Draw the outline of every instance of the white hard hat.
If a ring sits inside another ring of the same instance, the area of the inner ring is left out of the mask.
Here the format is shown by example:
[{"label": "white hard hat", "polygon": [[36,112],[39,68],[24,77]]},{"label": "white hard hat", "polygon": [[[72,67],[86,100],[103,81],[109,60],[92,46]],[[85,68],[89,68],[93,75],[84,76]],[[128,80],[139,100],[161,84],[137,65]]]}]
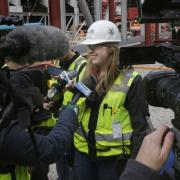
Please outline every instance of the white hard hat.
[{"label": "white hard hat", "polygon": [[81,44],[85,44],[89,45],[105,43],[117,43],[121,41],[121,38],[120,33],[116,25],[110,21],[106,20],[101,20],[94,22],[89,28],[87,32],[86,39],[87,40],[82,41]]}]

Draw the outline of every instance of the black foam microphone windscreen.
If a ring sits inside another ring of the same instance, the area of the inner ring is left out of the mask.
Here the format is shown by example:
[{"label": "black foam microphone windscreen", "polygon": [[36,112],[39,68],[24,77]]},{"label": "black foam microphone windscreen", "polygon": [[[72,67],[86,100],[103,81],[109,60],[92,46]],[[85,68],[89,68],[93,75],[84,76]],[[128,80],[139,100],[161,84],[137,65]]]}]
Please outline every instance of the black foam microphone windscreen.
[{"label": "black foam microphone windscreen", "polygon": [[31,63],[44,61],[49,60],[58,59],[56,58],[62,57],[68,52],[69,48],[69,41],[68,39],[62,31],[62,30],[56,27],[50,26],[32,26],[34,27],[21,26],[8,33],[6,37],[4,42],[0,45],[0,51],[4,51],[6,54],[8,56],[15,62],[19,64]]}]

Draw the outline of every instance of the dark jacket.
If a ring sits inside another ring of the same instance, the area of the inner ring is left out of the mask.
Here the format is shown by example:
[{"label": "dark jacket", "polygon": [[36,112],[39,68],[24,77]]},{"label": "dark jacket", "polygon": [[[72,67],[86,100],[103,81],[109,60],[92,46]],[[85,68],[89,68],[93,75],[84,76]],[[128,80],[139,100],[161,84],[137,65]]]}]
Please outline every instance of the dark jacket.
[{"label": "dark jacket", "polygon": [[171,172],[167,172],[162,175],[159,175],[159,173],[148,167],[134,160],[130,159],[129,159],[127,163],[126,167],[124,171],[120,177],[119,180],[176,180],[172,177],[172,173]]},{"label": "dark jacket", "polygon": [[49,164],[54,162],[61,158],[64,153],[69,150],[72,144],[73,135],[78,125],[76,115],[73,109],[66,109],[59,115],[59,120],[56,125],[46,137],[42,135],[34,133],[34,135],[39,153],[39,157],[36,156],[36,151],[31,138],[27,130],[21,128],[16,121],[11,123],[8,127],[0,131],[0,164],[14,164],[19,165],[30,166],[38,163],[39,162],[44,162]]},{"label": "dark jacket", "polygon": [[146,134],[146,130],[148,129],[148,126],[146,118],[149,114],[148,106],[143,89],[142,79],[141,76],[138,75],[133,81],[127,96],[125,102],[125,106],[127,109],[130,115],[132,122],[133,131],[132,140],[132,151],[131,158],[135,158],[141,145],[143,139]]}]

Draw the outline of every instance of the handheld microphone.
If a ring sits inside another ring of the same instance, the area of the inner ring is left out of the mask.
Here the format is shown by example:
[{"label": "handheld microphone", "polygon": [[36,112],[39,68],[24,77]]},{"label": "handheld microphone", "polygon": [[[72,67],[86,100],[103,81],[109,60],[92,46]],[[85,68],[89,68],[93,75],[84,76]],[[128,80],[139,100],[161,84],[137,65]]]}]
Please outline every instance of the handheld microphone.
[{"label": "handheld microphone", "polygon": [[58,76],[63,80],[67,82],[67,83],[74,79],[77,75],[77,72],[75,71],[62,71],[62,73]]},{"label": "handheld microphone", "polygon": [[[58,83],[53,84],[49,90],[48,91],[47,96],[48,100],[55,101],[57,101],[61,96],[62,90],[66,85],[67,83],[76,77],[77,73],[78,72],[72,71],[62,71],[62,69],[60,74],[55,74],[55,72],[57,72],[59,71],[56,71],[56,66],[55,68],[55,71],[53,73],[52,70],[52,66],[51,68],[51,72],[54,74],[52,75],[55,75],[61,78],[60,82]],[[50,72],[49,70],[48,72]]]},{"label": "handheld microphone", "polygon": [[86,78],[85,78],[81,81],[77,82],[74,87],[75,87],[75,89],[77,92],[72,100],[70,104],[75,105],[81,96],[88,97],[91,95],[96,86],[96,82],[97,83],[95,78],[94,76],[90,76]]},{"label": "handheld microphone", "polygon": [[66,71],[59,67],[54,66],[50,65],[47,67],[47,71],[50,75],[60,77],[62,79],[64,79],[68,81],[71,80],[76,77],[77,73],[76,71]]}]

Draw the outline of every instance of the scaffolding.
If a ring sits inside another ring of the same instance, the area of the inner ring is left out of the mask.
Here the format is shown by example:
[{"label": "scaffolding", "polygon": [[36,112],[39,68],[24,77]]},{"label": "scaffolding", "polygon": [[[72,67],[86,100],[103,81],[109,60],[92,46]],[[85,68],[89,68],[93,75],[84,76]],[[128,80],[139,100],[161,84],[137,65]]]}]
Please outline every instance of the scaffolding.
[{"label": "scaffolding", "polygon": [[[145,44],[150,45],[152,40],[151,24],[140,25],[140,30],[138,30],[137,36],[129,36],[131,35],[128,28],[129,22],[128,16],[129,16],[128,8],[129,0],[65,0],[31,0],[27,0],[22,4],[20,0],[0,0],[0,14],[5,15],[11,15],[13,16],[18,15],[22,15],[27,23],[31,23],[31,19],[35,17],[37,18],[39,22],[43,23],[46,25],[48,24],[59,27],[66,33],[69,35],[71,41],[81,40],[81,39],[80,35],[84,34],[82,30],[87,29],[94,21],[102,19],[106,19],[116,23],[121,33],[121,37],[122,41],[119,46],[125,46],[136,45],[145,42]],[[167,33],[160,33],[159,26],[157,23],[155,26],[155,39],[156,41],[164,35],[166,36],[170,35]],[[79,36],[80,38],[75,38]]]}]

